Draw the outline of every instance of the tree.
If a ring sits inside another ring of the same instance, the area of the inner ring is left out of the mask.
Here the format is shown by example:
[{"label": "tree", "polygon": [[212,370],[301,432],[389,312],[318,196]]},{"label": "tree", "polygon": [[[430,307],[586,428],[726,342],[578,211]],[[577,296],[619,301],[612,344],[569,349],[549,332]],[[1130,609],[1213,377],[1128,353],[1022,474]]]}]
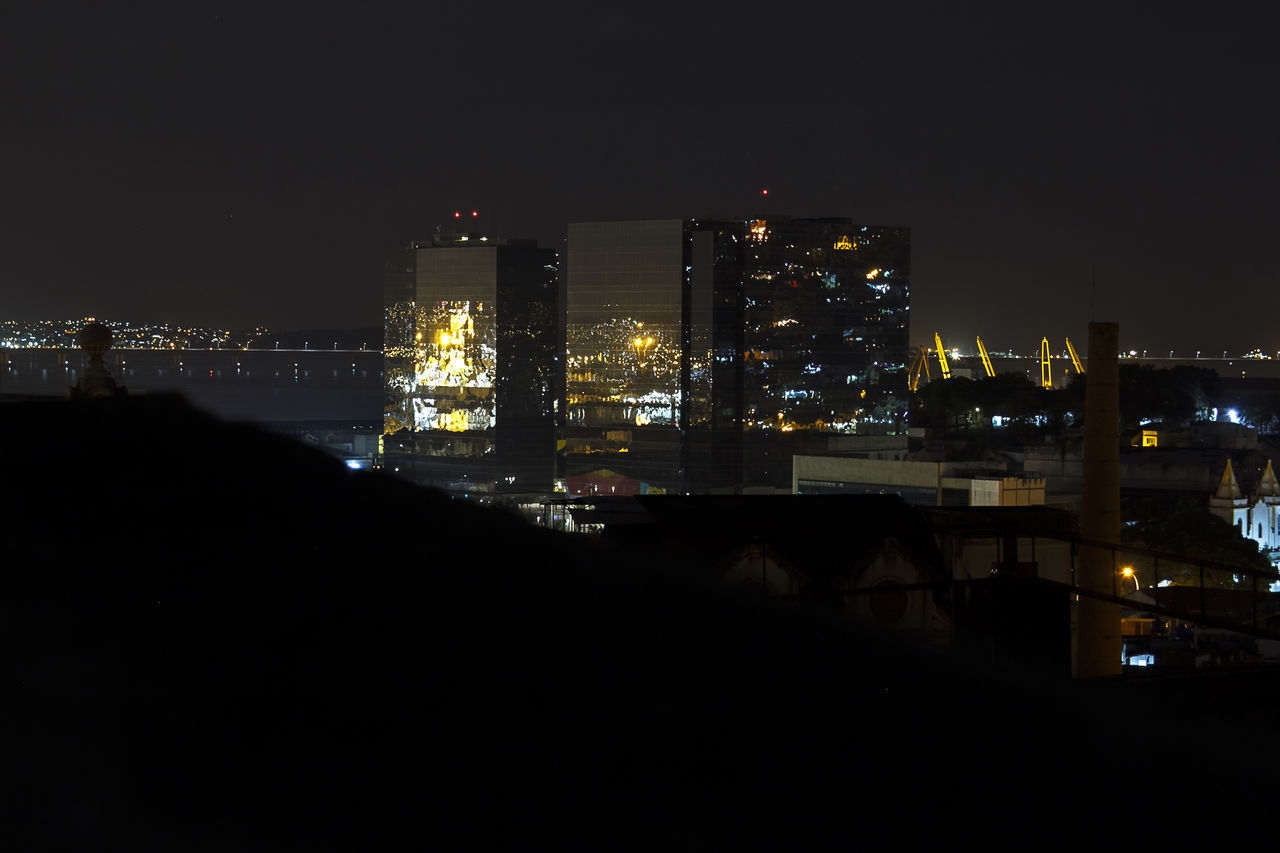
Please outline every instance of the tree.
[{"label": "tree", "polygon": [[[1161,561],[1159,578],[1187,584],[1199,583],[1199,562],[1203,561],[1266,572],[1271,570],[1270,561],[1260,553],[1254,540],[1242,537],[1236,528],[1209,512],[1194,499],[1184,496],[1150,497],[1131,503],[1126,514],[1130,517],[1122,532],[1122,542],[1127,545],[1175,554],[1186,562]],[[1206,573],[1206,586],[1230,586],[1230,573],[1219,571]],[[1154,560],[1134,560],[1135,566],[1140,575],[1155,571]]]},{"label": "tree", "polygon": [[1275,433],[1280,427],[1280,394],[1269,394],[1258,399],[1252,400],[1242,405],[1240,413],[1244,422],[1250,426],[1257,428],[1260,433]]},{"label": "tree", "polygon": [[1159,370],[1148,365],[1134,364],[1121,364],[1119,370],[1119,396],[1121,420],[1123,429],[1133,429],[1144,423],[1157,422],[1182,425],[1195,419],[1197,409],[1194,377],[1169,370]]}]

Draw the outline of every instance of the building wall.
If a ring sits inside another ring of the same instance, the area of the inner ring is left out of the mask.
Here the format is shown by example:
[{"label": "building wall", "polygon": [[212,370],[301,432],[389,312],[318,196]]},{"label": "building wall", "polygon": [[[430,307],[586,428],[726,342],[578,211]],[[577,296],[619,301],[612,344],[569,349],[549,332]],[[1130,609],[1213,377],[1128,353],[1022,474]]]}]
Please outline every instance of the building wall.
[{"label": "building wall", "polygon": [[[794,492],[801,493],[800,484],[807,482],[830,482],[865,483],[893,487],[901,486],[924,488],[935,488],[944,479],[942,463],[909,461],[892,461],[824,456],[808,456],[796,455],[792,461]],[[965,480],[965,491],[968,492],[968,482]]]},{"label": "building wall", "polygon": [[[846,611],[855,619],[865,624],[905,632],[934,644],[943,644],[950,640],[953,626],[950,616],[935,600],[930,587],[919,588],[935,579],[930,571],[924,570],[896,540],[890,538],[884,541],[872,560],[858,570],[849,573],[841,586],[846,595]],[[856,595],[846,594],[855,590],[862,591]]]},{"label": "building wall", "polygon": [[999,506],[1045,506],[1045,480],[1041,477],[1004,477],[999,481],[1000,497]]},{"label": "building wall", "polygon": [[960,476],[964,472],[954,463],[948,463],[804,455],[792,457],[792,493],[797,494],[897,494],[915,505],[966,506],[1044,506],[1044,482],[1042,478],[1018,476]]},{"label": "building wall", "polygon": [[970,484],[970,506],[1001,506],[1001,487],[1000,481],[980,479],[973,479]]},{"label": "building wall", "polygon": [[940,463],[794,455],[792,459],[792,493],[798,494],[896,494],[915,506],[970,506],[971,480],[948,476]]}]

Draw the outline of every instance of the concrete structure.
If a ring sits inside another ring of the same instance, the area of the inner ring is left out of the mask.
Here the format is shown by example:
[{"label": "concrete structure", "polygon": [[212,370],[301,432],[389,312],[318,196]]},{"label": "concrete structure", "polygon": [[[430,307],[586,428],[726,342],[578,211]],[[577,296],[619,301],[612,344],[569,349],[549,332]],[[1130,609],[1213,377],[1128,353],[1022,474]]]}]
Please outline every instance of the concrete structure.
[{"label": "concrete structure", "polygon": [[792,461],[792,494],[896,494],[913,504],[923,506],[1042,506],[1045,502],[1044,479],[1038,475],[1014,473],[992,469],[989,463],[958,463],[848,458],[844,457],[796,455]]}]

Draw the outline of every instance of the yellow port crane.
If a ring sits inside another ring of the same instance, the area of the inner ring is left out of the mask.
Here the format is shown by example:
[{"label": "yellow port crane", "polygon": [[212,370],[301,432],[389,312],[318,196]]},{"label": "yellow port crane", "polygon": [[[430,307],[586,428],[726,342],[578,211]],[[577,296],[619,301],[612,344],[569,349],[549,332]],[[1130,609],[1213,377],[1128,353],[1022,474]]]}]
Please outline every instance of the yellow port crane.
[{"label": "yellow port crane", "polygon": [[939,332],[935,332],[935,341],[937,349],[937,355],[943,378],[950,379],[950,372],[945,353]]},{"label": "yellow port crane", "polygon": [[995,378],[995,373],[987,351],[983,342],[979,335],[976,339],[978,349],[986,374],[988,378]]},{"label": "yellow port crane", "polygon": [[922,346],[917,347],[910,366],[908,370],[908,384],[910,392],[915,392],[918,387],[921,371],[923,370],[926,379],[931,378],[929,374],[928,365],[927,349]]},{"label": "yellow port crane", "polygon": [[1066,345],[1074,368],[1077,374],[1084,374],[1085,372],[1076,351],[1069,338],[1066,338]]},{"label": "yellow port crane", "polygon": [[1045,389],[1052,389],[1053,387],[1051,372],[1049,344],[1046,337],[1042,337],[1041,348],[1041,386]]}]

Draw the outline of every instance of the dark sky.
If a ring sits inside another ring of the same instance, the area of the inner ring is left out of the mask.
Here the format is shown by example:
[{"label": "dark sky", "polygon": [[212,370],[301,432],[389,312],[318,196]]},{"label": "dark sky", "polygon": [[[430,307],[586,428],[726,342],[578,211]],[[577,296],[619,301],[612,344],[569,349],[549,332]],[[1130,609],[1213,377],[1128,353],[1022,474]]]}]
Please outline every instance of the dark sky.
[{"label": "dark sky", "polygon": [[145,14],[108,3],[0,13],[0,150],[5,166],[0,206],[0,319],[81,316],[283,328],[380,324],[382,251],[429,234],[457,209],[479,209],[483,229],[560,246],[569,220],[790,214],[840,217],[913,228],[912,337],[918,343],[940,330],[949,345],[969,346],[979,333],[991,349],[1034,349],[1042,335],[1084,342],[1089,318],[1120,321],[1123,345],[1163,350],[1280,349],[1274,314],[1278,65],[1263,4],[982,4],[886,1],[877,3],[669,4],[420,4],[419,11],[304,8],[292,13],[199,1]]}]

